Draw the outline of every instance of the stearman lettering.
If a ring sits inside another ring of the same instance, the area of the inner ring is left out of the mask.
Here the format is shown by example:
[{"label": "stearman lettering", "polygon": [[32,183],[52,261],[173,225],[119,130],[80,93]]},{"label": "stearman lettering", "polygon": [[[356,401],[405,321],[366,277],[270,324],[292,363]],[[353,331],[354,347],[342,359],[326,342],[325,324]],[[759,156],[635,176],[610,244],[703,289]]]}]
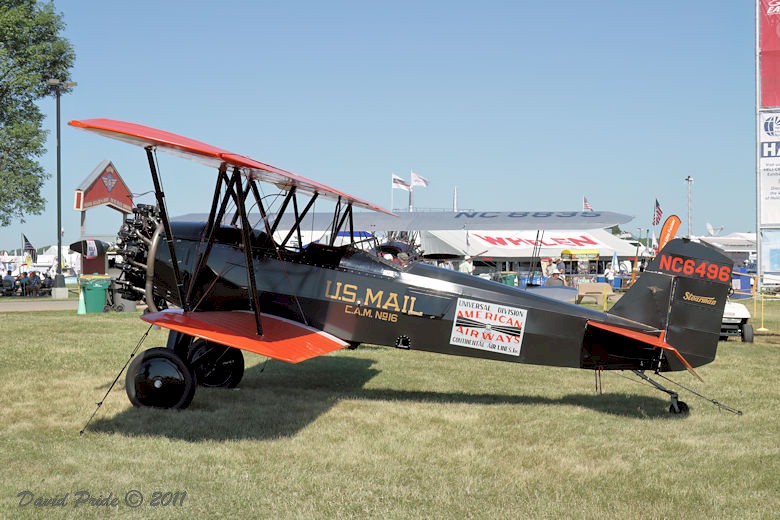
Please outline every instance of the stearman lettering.
[{"label": "stearman lettering", "polygon": [[695,295],[695,294],[689,292],[685,292],[683,299],[687,301],[691,301],[704,304],[713,306],[717,304],[717,299],[713,297]]}]

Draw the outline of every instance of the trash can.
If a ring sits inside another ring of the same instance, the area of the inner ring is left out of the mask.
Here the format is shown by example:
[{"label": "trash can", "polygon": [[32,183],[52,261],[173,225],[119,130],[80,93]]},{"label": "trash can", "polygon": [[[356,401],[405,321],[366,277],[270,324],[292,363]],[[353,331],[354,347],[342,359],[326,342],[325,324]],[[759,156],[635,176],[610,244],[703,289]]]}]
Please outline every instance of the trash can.
[{"label": "trash can", "polygon": [[79,282],[84,300],[84,305],[85,313],[103,313],[106,306],[106,292],[110,284],[111,277],[103,275],[86,275],[79,278]]}]

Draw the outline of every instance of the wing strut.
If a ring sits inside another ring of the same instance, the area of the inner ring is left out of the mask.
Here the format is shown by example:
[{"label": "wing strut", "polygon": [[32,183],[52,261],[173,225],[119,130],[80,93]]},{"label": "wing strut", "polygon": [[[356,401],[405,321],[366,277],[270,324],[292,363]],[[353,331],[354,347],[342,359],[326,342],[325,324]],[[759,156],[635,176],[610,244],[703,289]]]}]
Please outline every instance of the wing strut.
[{"label": "wing strut", "polygon": [[236,180],[235,185],[239,202],[238,207],[241,223],[241,231],[247,274],[247,280],[250,297],[250,310],[254,313],[257,335],[262,336],[263,334],[260,311],[259,299],[257,289],[251,243],[251,235],[252,229],[249,223],[246,208],[246,197],[250,189],[248,183],[245,190],[241,185],[239,167],[234,167],[233,176]]},{"label": "wing strut", "polygon": [[299,247],[302,247],[301,222],[307,214],[317,198],[319,192],[315,192],[312,196],[301,214],[299,216],[297,205],[297,200],[294,200],[295,223],[293,225],[287,235],[281,243],[280,247],[284,248],[294,232],[297,232]]},{"label": "wing strut", "polygon": [[271,231],[275,232],[288,205],[290,201],[295,195],[296,191],[296,187],[292,186],[287,193],[283,202],[279,210],[278,209],[278,214],[272,226]]},{"label": "wing strut", "polygon": [[342,202],[340,198],[334,212],[332,223],[332,230],[329,242],[329,246],[333,246],[338,235],[347,219],[349,220],[350,228],[350,238],[354,243],[353,228],[352,203],[348,202],[342,213],[341,206]]},{"label": "wing strut", "polygon": [[207,238],[205,250],[198,255],[193,272],[192,280],[187,291],[187,302],[191,300],[196,281],[200,276],[203,266],[207,264],[213,244],[213,233],[217,226],[217,214],[220,198],[221,188],[223,183],[230,186],[226,173],[226,165],[221,165],[219,169],[217,181],[215,185],[215,189],[204,235]]},{"label": "wing strut", "polygon": [[[335,244],[335,240],[342,228],[344,224],[345,220],[349,219],[350,229],[350,240],[354,242],[353,228],[352,209],[352,204],[348,203],[346,208],[335,226],[330,238],[330,244],[331,246]],[[338,212],[334,217],[334,223],[338,214]]]},{"label": "wing strut", "polygon": [[[240,186],[240,177],[235,175],[227,176],[226,167],[222,166],[220,170],[211,207],[206,229],[204,234],[208,236],[205,251],[198,257],[188,289],[187,296],[187,301],[189,302],[203,268],[207,264],[215,239],[215,233],[226,212],[228,202],[233,199],[237,206],[238,201],[235,189],[237,182]],[[226,187],[218,209],[219,196],[223,183]]]},{"label": "wing strut", "polygon": [[[207,224],[204,230],[205,248],[198,256],[187,291],[188,308],[192,309],[191,299],[195,291],[199,286],[198,282],[208,261],[215,242],[216,231],[225,215],[228,204],[231,200],[235,202],[237,211],[230,224],[235,227],[240,223],[240,234],[246,269],[247,285],[249,296],[249,307],[254,316],[255,327],[258,335],[263,336],[263,329],[260,317],[260,306],[253,260],[254,254],[252,243],[253,228],[250,223],[247,208],[250,191],[260,212],[266,232],[272,237],[272,229],[268,222],[267,214],[255,182],[250,177],[243,186],[240,168],[235,167],[228,177],[226,165],[221,165],[219,171]],[[294,197],[288,194],[287,204],[292,197],[296,209],[297,205]],[[310,202],[305,211],[312,207]],[[208,291],[201,296],[201,301]],[[199,307],[200,301],[194,307]]]},{"label": "wing strut", "polygon": [[162,189],[155,162],[154,153],[154,148],[150,145],[145,148],[149,164],[161,218],[166,235],[166,239],[172,264],[173,271],[178,294],[183,309],[186,311],[190,310],[188,303],[185,299],[183,282],[175,251],[174,243],[174,239],[165,203],[165,195]]},{"label": "wing strut", "polygon": [[256,182],[252,182],[251,187],[254,198],[262,219],[266,233],[270,237],[274,236],[268,221],[268,216],[262,201]]},{"label": "wing strut", "polygon": [[336,203],[331,225],[332,230],[329,242],[330,247],[334,245],[336,237],[338,234],[339,229],[337,224],[339,215],[341,211],[341,202],[343,198],[339,197]]},{"label": "wing strut", "polygon": [[349,214],[348,218],[349,222],[350,242],[352,244],[356,243],[355,242],[354,233],[354,223],[352,211],[352,207],[353,206],[349,205]]}]

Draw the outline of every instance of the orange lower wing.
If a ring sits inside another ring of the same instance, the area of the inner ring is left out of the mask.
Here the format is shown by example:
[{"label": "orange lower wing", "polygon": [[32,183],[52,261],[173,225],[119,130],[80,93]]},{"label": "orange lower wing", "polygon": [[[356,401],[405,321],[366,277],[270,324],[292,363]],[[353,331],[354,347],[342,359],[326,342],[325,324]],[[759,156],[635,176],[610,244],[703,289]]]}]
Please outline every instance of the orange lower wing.
[{"label": "orange lower wing", "polygon": [[147,314],[140,316],[144,321],[165,328],[210,341],[252,352],[268,357],[291,363],[296,363],[346,347],[348,343],[320,330],[290,320],[267,314],[261,314],[262,336],[257,336],[254,313],[246,311],[184,312],[180,310],[165,310],[161,312]]}]

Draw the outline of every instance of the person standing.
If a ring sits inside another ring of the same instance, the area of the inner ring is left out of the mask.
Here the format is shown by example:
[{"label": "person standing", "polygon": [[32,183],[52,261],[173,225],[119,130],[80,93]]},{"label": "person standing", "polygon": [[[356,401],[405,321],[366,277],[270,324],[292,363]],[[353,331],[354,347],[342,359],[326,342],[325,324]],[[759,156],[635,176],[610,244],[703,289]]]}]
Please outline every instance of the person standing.
[{"label": "person standing", "polygon": [[611,262],[607,264],[607,265],[604,272],[604,276],[605,282],[609,284],[611,287],[614,286],[614,280],[615,272],[612,264]]},{"label": "person standing", "polygon": [[471,257],[467,255],[460,264],[459,269],[460,273],[473,274],[474,270],[474,266],[472,262]]},{"label": "person standing", "polygon": [[554,286],[566,286],[565,280],[561,277],[561,273],[557,268],[553,268],[550,272],[550,276],[546,280],[544,285],[549,287]]},{"label": "person standing", "polygon": [[34,296],[38,296],[39,294],[41,284],[41,280],[36,271],[31,271],[28,277],[27,291],[28,295]]}]

